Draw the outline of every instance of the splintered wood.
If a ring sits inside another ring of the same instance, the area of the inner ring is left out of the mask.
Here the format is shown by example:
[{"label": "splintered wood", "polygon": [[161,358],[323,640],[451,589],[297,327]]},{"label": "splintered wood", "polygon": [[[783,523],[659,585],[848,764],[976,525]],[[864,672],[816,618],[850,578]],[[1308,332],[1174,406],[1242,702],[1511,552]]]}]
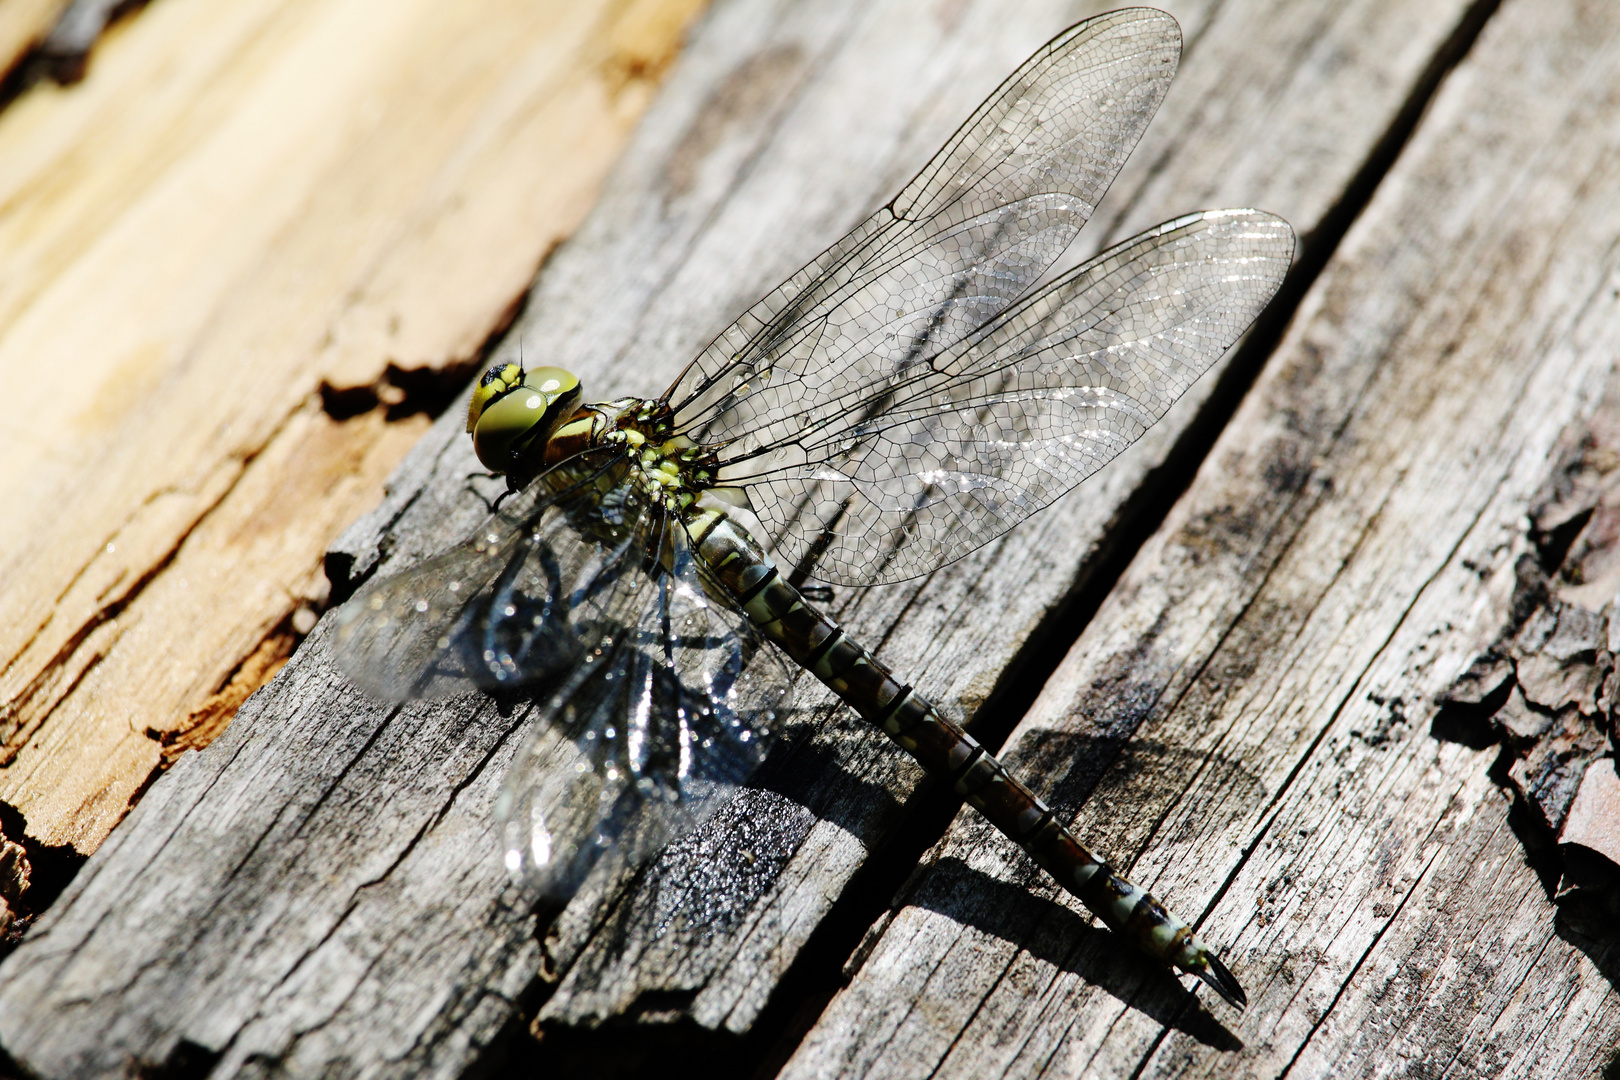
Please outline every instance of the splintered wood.
[{"label": "splintered wood", "polygon": [[324,592],[320,555],[331,538],[379,497],[382,482],[445,399],[431,372],[464,380],[485,339],[505,322],[547,252],[577,224],[680,42],[697,0],[457,4],[204,3],[164,0],[130,20],[99,48],[83,84],[35,87],[0,114],[0,417],[0,800],[22,812],[30,841],[92,852],[176,748],[205,744],[297,639],[299,608],[319,608]]},{"label": "splintered wood", "polygon": [[[1107,472],[992,545],[917,582],[834,594],[839,623],[930,697],[961,709],[1031,697],[1012,684],[1052,672],[1026,716],[979,716],[1011,763],[1128,873],[1199,924],[1250,993],[1244,1014],[1211,1003],[1096,925],[969,811],[950,821],[943,791],[804,679],[798,725],[745,793],[639,875],[597,881],[563,911],[532,911],[506,883],[489,820],[495,790],[537,712],[531,702],[479,697],[392,707],[367,699],[331,667],[323,622],[204,753],[181,753],[0,971],[0,1046],[40,1077],[187,1068],[215,1075],[474,1075],[517,1064],[561,1075],[773,1073],[794,1076],[1588,1076],[1608,1066],[1620,1041],[1617,948],[1561,924],[1490,769],[1501,750],[1448,736],[1439,701],[1512,626],[1518,557],[1536,549],[1529,516],[1576,442],[1620,393],[1620,288],[1612,255],[1620,228],[1620,9],[1602,0],[1358,0],[1320,8],[1281,0],[1175,1],[1188,48],[1165,105],[1079,246],[1088,251],[1192,208],[1254,204],[1290,219],[1302,239],[1297,278],[1273,321]],[[379,139],[406,163],[353,180],[318,164],[238,199],[281,216],[233,227],[268,239],[195,278],[141,259],[168,204],[81,228],[88,244],[121,246],[123,272],[82,270],[0,373],[7,400],[66,401],[27,410],[27,464],[37,521],[0,525],[6,552],[79,551],[75,508],[111,499],[125,515],[55,588],[60,612],[28,634],[121,716],[150,690],[86,651],[143,628],[95,620],[135,587],[198,619],[245,589],[285,598],[235,645],[148,662],[192,665],[198,721],[236,663],[275,664],[275,629],[313,582],[272,583],[242,559],[288,533],[225,509],[340,519],[321,479],[356,424],[392,433],[379,408],[340,424],[311,402],[314,382],[386,395],[381,361],[469,355],[502,302],[463,279],[528,271],[479,245],[557,235],[460,181],[534,134],[468,110],[443,177],[411,155],[434,140],[354,90],[332,156]],[[1004,75],[1063,26],[1110,5],[1049,0],[723,0],[701,22],[580,231],[548,261],[499,357],[544,357],[578,372],[590,398],[656,394],[736,313],[886,200]],[[393,474],[384,503],[332,546],[327,564],[339,587],[459,540],[487,512],[466,481],[476,467],[453,404]],[[75,410],[96,410],[191,462],[204,442],[280,463],[260,481],[229,456],[165,472],[104,456]],[[300,77],[424,79],[399,51],[358,63],[314,47]],[[257,85],[274,69],[264,37],[215,57],[221,81]],[[508,108],[536,90],[488,51],[460,58],[466,79],[503,77]],[[126,313],[123,352],[96,353],[97,323],[69,315],[90,300]],[[179,521],[208,562],[156,562]],[[271,20],[283,36],[349,11],[324,6]],[[174,293],[218,295],[187,337]],[[302,381],[264,376],[258,357],[292,352]],[[389,231],[362,212],[390,198],[409,223]],[[126,196],[115,186],[78,211],[105,215]],[[328,299],[293,320],[288,295]],[[152,761],[165,741],[125,728]],[[1600,841],[1584,802],[1565,813]],[[355,500],[378,474],[355,465]],[[607,77],[585,99],[607,113]]]}]

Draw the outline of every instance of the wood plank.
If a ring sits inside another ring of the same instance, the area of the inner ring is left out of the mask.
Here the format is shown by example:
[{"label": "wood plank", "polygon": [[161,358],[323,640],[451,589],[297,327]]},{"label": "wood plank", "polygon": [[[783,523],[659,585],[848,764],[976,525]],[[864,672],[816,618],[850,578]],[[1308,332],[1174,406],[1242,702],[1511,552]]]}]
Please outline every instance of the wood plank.
[{"label": "wood plank", "polygon": [[1498,636],[1442,696],[1431,729],[1440,737],[1479,748],[1501,746],[1490,773],[1512,794],[1515,826],[1542,881],[1556,883],[1559,920],[1573,930],[1598,939],[1620,921],[1620,775],[1614,767],[1620,736],[1611,723],[1620,684],[1613,676],[1617,643],[1610,634],[1620,629],[1614,606],[1620,587],[1620,472],[1614,466],[1620,420],[1620,402],[1604,399],[1587,422],[1568,429],[1561,438],[1542,488],[1530,502],[1528,535],[1534,546],[1515,560],[1512,609]]},{"label": "wood plank", "polygon": [[68,6],[68,0],[14,0],[0,7],[0,76],[8,76],[22,61],[27,54],[46,37],[54,23]]},{"label": "wood plank", "polygon": [[458,4],[201,3],[173,0],[141,12],[100,48],[86,81],[73,87],[35,86],[0,118],[0,419],[0,793],[23,818],[33,848],[92,852],[155,775],[186,748],[204,745],[290,652],[325,597],[320,557],[333,536],[380,496],[381,483],[446,399],[434,372],[467,373],[489,335],[506,321],[544,255],[577,224],[681,39],[697,0]]},{"label": "wood plank", "polygon": [[[1253,1003],[1241,1017],[1217,1004],[1212,1014],[1169,976],[1133,969],[1121,948],[964,813],[869,940],[863,964],[814,1026],[783,1076],[1372,1076],[1398,1069],[1426,1075],[1549,1077],[1598,1074],[1620,1047],[1620,950],[1557,921],[1547,888],[1528,862],[1488,768],[1496,755],[1431,735],[1440,696],[1510,619],[1518,558],[1532,549],[1528,512],[1568,475],[1570,446],[1604,460],[1618,448],[1612,412],[1620,405],[1620,302],[1613,261],[1620,216],[1610,196],[1620,167],[1620,11],[1595,2],[1507,0],[1427,113],[1417,134],[1308,297],[1283,344],[1186,494],[1136,559],[1013,736],[1014,751],[1115,855],[1133,876],[1178,909],[1203,914],[1203,934],[1224,946]],[[1612,587],[1594,615],[1613,614]]]},{"label": "wood plank", "polygon": [[[530,715],[523,703],[476,701],[390,709],[365,701],[327,666],[320,627],[278,678],[246,705],[222,740],[171,769],[89,864],[35,935],[0,970],[0,1043],[44,1076],[143,1062],[209,1061],[224,1076],[266,1061],[292,1072],[460,1072],[492,1062],[539,1012],[542,1056],[570,1026],[626,1018],[687,1031],[753,1032],[787,972],[806,963],[855,874],[897,851],[921,777],[886,744],[802,689],[809,718],[750,794],[631,886],[605,881],[547,925],[514,904],[488,839],[488,804]],[[588,224],[548,263],[519,328],[500,351],[567,362],[599,396],[656,389],[732,314],[888,196],[995,83],[1041,41],[1100,4],[736,3],[721,4],[702,25]],[[1182,76],[1090,243],[1206,203],[1255,203],[1287,215],[1307,237],[1336,213],[1470,11],[1466,4],[1361,2],[1315,18],[1288,3],[1173,4],[1191,43]],[[1195,399],[1110,473],[1003,541],[924,581],[838,596],[839,620],[935,697],[969,710],[993,695],[1017,657],[1056,629],[1128,499],[1197,414]],[[465,489],[471,459],[455,418],[447,415],[407,457],[382,507],[335,547],[328,565],[340,581],[431,550],[476,521],[480,505]],[[590,1050],[611,1053],[626,1040],[607,1035]]]},{"label": "wood plank", "polygon": [[[785,830],[809,807],[816,819],[784,842],[796,846],[769,895],[752,904],[750,922],[728,940],[714,941],[700,928],[684,943],[652,915],[662,883],[700,874],[666,858],[656,883],[625,899],[609,932],[597,931],[584,905],[575,905],[556,928],[552,955],[561,968],[580,956],[541,1011],[540,1021],[590,1025],[637,1008],[637,1000],[678,988],[692,997],[680,1010],[701,1025],[745,1032],[756,1019],[784,970],[830,911],[831,883],[846,881],[868,852],[905,825],[903,807],[922,777],[880,738],[842,723],[818,730],[794,756],[769,766],[761,785],[787,797],[770,827]],[[1245,67],[1239,58],[1296,56],[1302,41],[1321,42],[1322,24],[1285,18],[1275,5],[1224,7],[1215,23],[1204,23],[1198,12],[1173,7],[1192,46],[1178,83],[1109,200],[1119,209],[1101,221],[1120,224],[1091,242],[1099,246],[1191,206],[1249,201],[1285,214],[1303,234],[1329,213],[1365,157],[1341,156],[1337,173],[1311,173],[1263,165],[1299,154],[1318,159],[1353,144],[1367,151],[1387,129],[1365,113],[1325,108],[1309,94],[1320,72]],[[931,697],[971,712],[990,695],[1018,654],[1086,576],[1126,498],[1164,457],[1194,411],[1180,406],[1127,459],[1011,536],[922,583],[856,594],[837,615],[842,626],[862,640],[886,642],[880,653]],[[1368,63],[1362,95],[1378,80],[1386,107],[1378,122],[1385,126],[1450,29],[1435,11],[1386,6],[1343,11],[1333,27]],[[732,243],[723,221],[705,263],[687,272],[694,283],[714,279]],[[783,171],[758,182],[768,200],[772,180],[802,169],[802,151],[785,149]],[[1361,124],[1359,139],[1321,128],[1323,113]],[[1235,110],[1235,100],[1272,99],[1277,111],[1256,115]],[[1370,66],[1373,56],[1400,64],[1404,81]],[[1245,196],[1223,185],[1228,175],[1257,181]],[[1326,78],[1334,101],[1353,101],[1356,91]],[[635,221],[632,211],[614,206],[613,221]],[[1187,191],[1165,182],[1166,175],[1186,176]],[[660,332],[676,318],[654,310]],[[728,903],[746,909],[755,898],[743,894]],[[694,857],[700,867],[715,854],[701,849]],[[992,40],[990,27],[980,26],[977,40]],[[1237,69],[1254,82],[1232,80]],[[1382,50],[1367,40],[1376,30]],[[1257,182],[1270,174],[1275,188]]]}]

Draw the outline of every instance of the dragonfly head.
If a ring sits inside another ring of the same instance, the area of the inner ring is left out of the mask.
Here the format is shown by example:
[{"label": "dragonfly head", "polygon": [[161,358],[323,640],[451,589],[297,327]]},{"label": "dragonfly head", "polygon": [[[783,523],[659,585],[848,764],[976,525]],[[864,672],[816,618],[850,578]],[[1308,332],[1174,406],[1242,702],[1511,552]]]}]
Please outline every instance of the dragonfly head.
[{"label": "dragonfly head", "polygon": [[469,403],[467,431],[472,435],[475,451],[480,461],[494,473],[507,473],[514,455],[532,446],[543,447],[555,432],[578,408],[583,393],[577,376],[559,367],[541,367],[526,371],[517,363],[496,363],[483,376]]}]

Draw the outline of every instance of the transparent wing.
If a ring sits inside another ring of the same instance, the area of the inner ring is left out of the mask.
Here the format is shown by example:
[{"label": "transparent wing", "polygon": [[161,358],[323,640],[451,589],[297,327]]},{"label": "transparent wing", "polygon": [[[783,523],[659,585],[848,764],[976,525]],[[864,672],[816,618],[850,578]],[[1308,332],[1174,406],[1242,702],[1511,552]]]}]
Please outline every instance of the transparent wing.
[{"label": "transparent wing", "polygon": [[801,412],[798,427],[721,472],[722,480],[755,491],[750,501],[787,561],[817,556],[816,576],[836,584],[864,585],[903,579],[931,570],[992,540],[1109,462],[1162,417],[1172,403],[1233,344],[1275,293],[1291,263],[1294,235],[1285,221],[1256,210],[1197,213],[1165,223],[1098,256],[971,335],[831,411]]},{"label": "transparent wing", "polygon": [[356,684],[386,701],[444,697],[461,692],[543,682],[571,669],[593,645],[621,601],[617,594],[633,583],[640,555],[635,546],[649,525],[636,518],[642,508],[626,506],[621,455],[607,451],[579,465],[577,483],[558,491],[536,482],[483,524],[471,538],[400,573],[365,584],[338,613],[332,653],[339,666]]},{"label": "transparent wing", "polygon": [[[773,528],[771,541],[783,559],[834,583],[861,585],[907,578],[960,555],[998,534],[1089,472],[1022,459],[1047,456],[1064,420],[1035,420],[1041,438],[1026,439],[1031,404],[986,398],[998,387],[981,356],[977,375],[960,369],[963,345],[988,341],[1009,311],[1073,241],[1144,130],[1175,75],[1181,31],[1170,16],[1150,9],[1126,9],[1082,22],[1050,42],[997,89],[897,198],[752,308],[699,356],[667,395],[682,433],[716,450],[722,483],[762,489],[752,505]],[[1003,333],[995,342],[1016,350],[1024,345]],[[963,458],[982,449],[992,458],[980,464]],[[1034,474],[1046,474],[1034,489],[1020,486]],[[983,414],[977,422],[962,420],[964,408]]]},{"label": "transparent wing", "polygon": [[[1181,30],[1164,11],[1134,8],[1088,19],[1055,38],[1006,79],[899,196],[759,303],[709,345],[666,394],[681,433],[718,450],[722,479],[741,486],[770,472],[774,489],[755,508],[784,498],[788,512],[799,513],[834,444],[893,408],[894,398],[939,365],[944,356],[1005,314],[1074,240],[1147,126],[1170,84],[1181,50]],[[859,542],[819,535],[837,510],[816,504],[790,528],[773,507],[774,543],[790,563],[820,556],[816,576],[865,586],[917,573],[936,561],[922,550],[909,559],[863,557]],[[862,475],[886,486],[886,503],[913,493],[918,481],[906,460],[881,462],[868,456]]]},{"label": "transparent wing", "polygon": [[605,858],[608,866],[638,865],[707,817],[754,771],[769,747],[774,722],[786,705],[792,677],[776,651],[756,638],[745,619],[707,597],[682,528],[671,525],[665,545],[671,568],[656,579],[643,575],[636,590],[624,593],[621,611],[640,610],[591,650],[543,707],[545,717],[518,752],[496,805],[510,873],[531,893],[564,902]]},{"label": "transparent wing", "polygon": [[698,357],[667,394],[681,432],[706,445],[726,445],[729,460],[743,461],[832,413],[878,401],[883,388],[993,319],[1045,272],[1073,240],[1138,140],[1168,88],[1179,57],[1181,32],[1171,16],[1149,9],[1127,9],[1090,19],[1061,34],[1010,76],[896,198],[745,313]]},{"label": "transparent wing", "polygon": [[392,577],[369,583],[339,612],[333,652],[339,664],[361,687],[389,699],[439,696],[474,688],[521,687],[541,701],[542,721],[518,753],[496,806],[510,871],[533,891],[565,900],[604,855],[637,864],[707,816],[760,763],[791,686],[789,671],[773,648],[757,639],[744,618],[709,598],[683,528],[637,486],[621,454],[609,450],[579,465],[574,483],[560,493],[536,482],[465,543]]}]

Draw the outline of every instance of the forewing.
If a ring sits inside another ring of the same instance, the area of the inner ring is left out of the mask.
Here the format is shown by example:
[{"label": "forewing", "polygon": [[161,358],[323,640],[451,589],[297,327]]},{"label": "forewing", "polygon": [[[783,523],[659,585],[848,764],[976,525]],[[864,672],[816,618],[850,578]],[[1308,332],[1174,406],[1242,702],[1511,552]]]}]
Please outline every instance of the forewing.
[{"label": "forewing", "polygon": [[[635,545],[641,506],[625,502],[634,497],[631,485],[611,483],[625,469],[620,455],[606,452],[580,465],[577,482],[559,491],[537,482],[486,521],[468,540],[397,574],[369,582],[338,612],[332,648],[338,665],[356,684],[382,699],[439,698],[470,690],[544,683],[569,670],[593,646],[627,576],[640,573]],[[618,517],[612,526],[599,520],[605,512]]]},{"label": "forewing", "polygon": [[1179,59],[1180,30],[1171,16],[1149,9],[1129,9],[1089,19],[1060,35],[1011,75],[896,198],[753,307],[705,349],[667,394],[681,432],[706,445],[724,444],[726,457],[735,462],[786,445],[793,434],[838,413],[879,403],[887,390],[1002,313],[1053,264],[1089,217],[1162,100]]},{"label": "forewing", "polygon": [[1187,215],[1117,245],[1012,309],[987,327],[838,412],[829,412],[750,459],[722,470],[722,480],[755,491],[751,501],[789,563],[819,554],[814,576],[837,584],[864,585],[903,579],[931,570],[993,539],[1110,461],[1165,414],[1171,404],[1233,344],[1275,293],[1292,260],[1293,233],[1285,221],[1256,210],[1229,210]]},{"label": "forewing", "polygon": [[604,859],[612,868],[640,864],[704,819],[748,777],[763,758],[792,683],[789,672],[773,648],[757,639],[746,620],[706,596],[683,529],[671,524],[665,549],[672,569],[655,579],[645,577],[618,607],[636,611],[601,640],[543,706],[543,719],[517,754],[496,806],[510,873],[529,893],[564,902]]}]

